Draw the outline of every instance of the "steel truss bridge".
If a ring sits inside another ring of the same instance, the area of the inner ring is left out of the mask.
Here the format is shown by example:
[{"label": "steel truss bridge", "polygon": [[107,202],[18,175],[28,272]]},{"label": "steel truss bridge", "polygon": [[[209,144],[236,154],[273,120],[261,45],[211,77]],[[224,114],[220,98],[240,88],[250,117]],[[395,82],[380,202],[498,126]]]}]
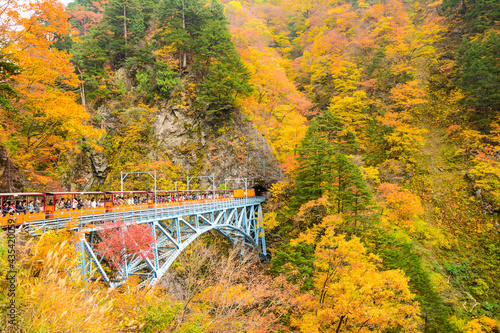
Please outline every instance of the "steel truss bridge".
[{"label": "steel truss bridge", "polygon": [[[261,197],[249,197],[247,198],[235,198],[230,200],[190,204],[186,202],[182,205],[132,210],[99,214],[93,214],[81,215],[74,219],[66,218],[50,219],[30,222],[26,228],[31,235],[36,236],[51,230],[57,230],[70,226],[71,229],[81,231],[80,241],[77,248],[81,251],[79,268],[84,276],[91,280],[99,276],[112,287],[122,284],[130,275],[138,275],[142,280],[142,285],[154,285],[160,280],[182,251],[201,235],[211,230],[215,230],[226,238],[235,246],[241,246],[243,255],[253,248],[257,250],[262,258],[266,260],[266,248],[264,230],[262,226],[262,210],[261,203],[266,200]],[[111,277],[102,255],[98,250],[96,245],[99,241],[99,231],[103,230],[104,221],[119,221],[129,224],[133,222],[149,225],[156,242],[153,247],[153,256],[151,260],[134,254],[124,256],[122,267]]]}]

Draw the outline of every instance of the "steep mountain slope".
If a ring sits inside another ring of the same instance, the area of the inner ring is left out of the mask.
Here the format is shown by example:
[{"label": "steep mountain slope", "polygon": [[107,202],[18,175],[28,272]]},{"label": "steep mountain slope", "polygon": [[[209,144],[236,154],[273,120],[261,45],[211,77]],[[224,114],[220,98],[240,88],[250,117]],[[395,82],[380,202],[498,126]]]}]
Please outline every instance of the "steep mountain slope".
[{"label": "steep mountain slope", "polygon": [[[0,117],[4,131],[0,133],[0,147],[6,147],[15,165],[30,177],[26,189],[48,190],[60,188],[78,190],[119,188],[119,171],[158,170],[161,188],[184,188],[184,176],[215,174],[218,185],[227,177],[247,177],[272,190],[264,221],[272,259],[254,281],[248,265],[224,294],[216,296],[211,285],[184,298],[189,285],[175,286],[170,296],[186,301],[172,313],[182,312],[174,326],[171,318],[158,320],[175,332],[196,323],[212,332],[224,327],[230,330],[325,332],[495,332],[500,330],[500,245],[500,134],[498,5],[492,0],[436,1],[370,0],[262,1],[148,0],[74,1],[67,12],[53,0],[22,4],[10,0],[0,25],[1,66]],[[130,299],[123,303],[135,317],[127,323],[114,313],[117,330],[141,330],[133,321],[146,322]],[[152,189],[151,180],[132,176],[124,188]],[[29,285],[56,285],[51,279],[36,280],[30,267],[24,277]],[[190,273],[197,283],[193,267],[174,266],[173,280]],[[44,250],[32,265],[52,263]],[[59,286],[66,295],[73,295],[78,286]],[[147,313],[152,316],[160,301],[155,296]],[[38,320],[33,323],[42,325],[47,318],[30,308]],[[64,247],[66,234],[50,236]],[[202,274],[215,271],[206,260]],[[76,31],[77,38],[70,38],[68,21]],[[15,15],[21,8],[33,15]],[[50,241],[41,241],[37,246],[50,247]],[[207,180],[193,186],[209,187]],[[101,294],[96,303],[107,299]]]},{"label": "steep mountain slope", "polygon": [[[494,87],[498,87],[499,77],[493,64],[498,63],[497,36],[491,18],[496,16],[495,6],[485,2],[462,2],[400,1],[323,1],[295,3],[291,1],[259,2],[228,2],[226,6],[235,38],[243,53],[248,48],[273,48],[292,65],[287,72],[314,104],[305,115],[314,120],[314,113],[331,114],[342,119],[347,130],[355,134],[360,150],[351,153],[351,159],[362,171],[375,196],[377,210],[372,210],[361,229],[346,221],[335,225],[338,233],[361,235],[372,251],[381,255],[386,268],[399,268],[405,271],[416,291],[426,323],[422,329],[435,332],[471,330],[474,325],[489,325],[473,318],[484,316],[497,318],[498,302],[497,266],[499,233],[496,220],[498,181],[496,152],[498,148],[497,106]],[[277,267],[286,263],[294,266],[301,254],[305,265],[311,253],[287,247],[288,240],[310,230],[313,238],[315,225],[320,225],[331,214],[341,214],[346,220],[345,212],[319,201],[311,201],[298,210],[295,203],[300,198],[337,200],[341,176],[348,177],[350,166],[339,173],[330,171],[320,151],[312,149],[312,133],[298,150],[299,164],[290,182],[275,187],[273,192],[277,200],[271,204],[273,211],[267,226],[276,230]],[[487,19],[480,30],[474,21],[480,11]],[[297,269],[313,279],[314,265],[307,270],[299,265]],[[369,228],[381,228],[388,236],[377,236]],[[472,36],[473,43],[465,42],[459,48],[460,38]],[[329,155],[342,153],[329,138],[335,152]],[[454,27],[456,34],[447,34],[450,26]],[[340,201],[350,205],[349,196]],[[298,251],[294,260],[289,251]],[[338,329],[344,323],[337,317]]]}]

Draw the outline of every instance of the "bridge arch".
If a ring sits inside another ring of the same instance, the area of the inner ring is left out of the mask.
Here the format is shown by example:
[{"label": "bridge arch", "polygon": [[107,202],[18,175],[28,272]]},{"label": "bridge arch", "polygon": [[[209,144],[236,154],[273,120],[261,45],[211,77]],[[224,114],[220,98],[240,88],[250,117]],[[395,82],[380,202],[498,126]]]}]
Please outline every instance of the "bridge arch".
[{"label": "bridge arch", "polygon": [[137,275],[141,277],[143,285],[154,285],[158,283],[179,255],[195,240],[200,236],[211,230],[216,230],[229,240],[232,244],[248,248],[256,248],[263,258],[266,258],[266,248],[264,232],[262,225],[262,212],[261,203],[265,200],[259,197],[236,199],[222,203],[210,203],[198,205],[189,205],[181,206],[176,209],[168,209],[164,210],[150,209],[146,212],[129,212],[127,216],[114,217],[115,221],[118,217],[126,223],[136,222],[140,224],[149,224],[156,241],[153,247],[153,259],[147,259],[137,256],[130,256],[126,258],[122,269],[112,274],[103,266],[103,258],[95,247],[93,240],[98,237],[99,227],[86,229],[80,241],[81,259],[80,268],[83,274],[89,277],[99,273],[106,282],[112,287],[120,285],[131,275]]},{"label": "bridge arch", "polygon": [[[187,247],[202,235],[208,232],[213,230],[217,231],[224,237],[234,246],[243,245],[248,247],[249,245],[254,248],[259,248],[259,246],[250,235],[246,233],[241,229],[231,225],[214,225],[204,229],[200,231],[200,233],[192,235],[182,243],[182,247],[174,251],[161,271],[159,276],[152,278],[149,283],[153,285],[160,281],[163,276],[178,257]],[[236,239],[229,234],[225,232],[228,228],[229,229],[240,235],[244,238],[245,241],[242,245],[238,239]]]}]

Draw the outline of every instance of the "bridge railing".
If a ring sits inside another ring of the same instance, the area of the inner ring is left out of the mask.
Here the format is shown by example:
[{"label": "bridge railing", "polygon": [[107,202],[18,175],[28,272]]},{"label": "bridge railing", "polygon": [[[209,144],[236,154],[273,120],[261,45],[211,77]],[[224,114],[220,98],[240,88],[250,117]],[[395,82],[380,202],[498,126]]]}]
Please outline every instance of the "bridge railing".
[{"label": "bridge railing", "polygon": [[230,200],[189,204],[185,202],[179,205],[163,207],[156,207],[144,209],[132,209],[124,211],[104,213],[96,214],[87,210],[77,216],[48,219],[37,221],[31,221],[26,223],[28,232],[33,235],[41,234],[50,230],[58,230],[63,228],[69,226],[73,229],[79,229],[92,224],[101,223],[120,220],[126,223],[134,222],[141,223],[146,223],[153,220],[173,218],[177,216],[184,216],[199,213],[208,213],[220,210],[253,205],[262,203],[265,199],[261,197],[250,197],[246,198],[235,198]]}]

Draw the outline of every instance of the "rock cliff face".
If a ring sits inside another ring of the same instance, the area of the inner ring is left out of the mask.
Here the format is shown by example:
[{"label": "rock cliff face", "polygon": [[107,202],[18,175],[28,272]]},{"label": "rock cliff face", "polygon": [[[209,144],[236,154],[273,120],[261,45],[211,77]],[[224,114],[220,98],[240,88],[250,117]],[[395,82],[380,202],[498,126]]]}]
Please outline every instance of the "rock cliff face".
[{"label": "rock cliff face", "polygon": [[72,160],[69,166],[65,177],[61,180],[62,186],[66,191],[86,191],[99,189],[105,182],[109,172],[108,161],[104,153],[92,150],[83,152],[76,156],[74,160]]},{"label": "rock cliff face", "polygon": [[13,164],[8,155],[7,151],[4,147],[0,145],[0,192],[22,192],[24,188],[23,180],[17,168]]},{"label": "rock cliff face", "polygon": [[247,178],[250,186],[258,184],[267,187],[282,177],[279,165],[265,139],[245,117],[242,113],[236,110],[223,119],[212,116],[202,116],[194,117],[174,105],[175,103],[169,101],[162,104],[157,112],[153,127],[153,136],[161,150],[175,165],[179,166],[189,174],[196,170],[199,175],[215,175],[217,184],[223,184],[225,178]]},{"label": "rock cliff face", "polygon": [[[208,176],[215,175],[217,186],[223,184],[226,178],[247,178],[249,187],[259,185],[266,188],[282,177],[280,166],[265,139],[246,118],[244,114],[236,110],[223,116],[211,115],[196,109],[193,96],[189,97],[185,90],[180,88],[171,99],[157,102],[149,116],[150,128],[139,149],[144,154],[140,161],[128,161],[139,164],[144,164],[161,159],[169,159],[185,175]],[[70,163],[70,171],[62,185],[68,190],[87,191],[92,189],[107,188],[108,177],[116,177],[120,170],[114,170],[113,157],[107,152],[84,151]],[[93,112],[95,121],[94,125],[106,131],[106,137],[116,135],[118,126],[125,126],[124,115],[130,110],[137,109],[136,104],[119,101],[112,101],[106,105],[102,105]],[[231,187],[244,187],[244,182],[236,183],[232,182]],[[201,186],[209,186],[209,180],[200,180]],[[134,124],[140,122],[134,120]]]}]

